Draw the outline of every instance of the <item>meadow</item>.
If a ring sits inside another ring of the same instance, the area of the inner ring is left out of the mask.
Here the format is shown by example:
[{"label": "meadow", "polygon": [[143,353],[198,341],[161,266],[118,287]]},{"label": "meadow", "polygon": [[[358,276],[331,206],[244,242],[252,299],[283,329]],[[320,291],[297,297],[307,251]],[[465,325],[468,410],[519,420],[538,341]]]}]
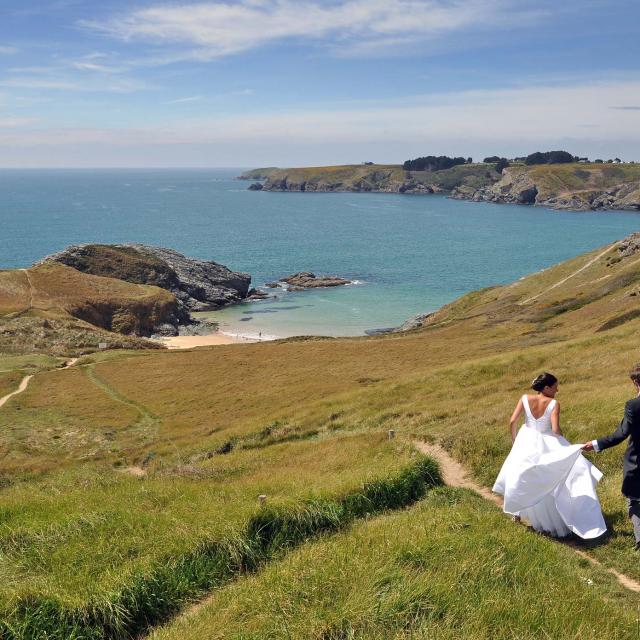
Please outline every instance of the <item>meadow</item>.
[{"label": "meadow", "polygon": [[[626,593],[603,569],[594,569],[567,547],[512,524],[496,507],[465,491],[429,488],[440,483],[435,464],[415,453],[413,441],[438,442],[489,488],[511,444],[506,423],[513,407],[539,370],[550,370],[559,377],[563,429],[569,441],[585,441],[612,431],[633,391],[625,373],[640,356],[637,344],[640,256],[633,243],[616,243],[510,284],[474,292],[442,308],[415,331],[371,338],[299,339],[178,351],[112,351],[84,356],[71,369],[55,369],[62,359],[5,357],[1,362],[6,385],[35,366],[38,372],[27,389],[0,409],[2,463],[0,593],[4,638],[118,638],[154,627],[213,590],[204,606],[157,631],[158,637],[427,638],[630,638],[637,634],[637,594]],[[591,456],[605,476],[598,489],[611,535],[585,552],[639,581],[640,573],[620,487],[622,449]]]}]

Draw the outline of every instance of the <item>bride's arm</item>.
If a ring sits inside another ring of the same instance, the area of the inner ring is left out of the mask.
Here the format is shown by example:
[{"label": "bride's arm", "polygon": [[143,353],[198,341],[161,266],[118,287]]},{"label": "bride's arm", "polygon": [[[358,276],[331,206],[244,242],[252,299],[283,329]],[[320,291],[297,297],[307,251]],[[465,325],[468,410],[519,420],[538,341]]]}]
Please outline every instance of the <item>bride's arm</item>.
[{"label": "bride's arm", "polygon": [[553,433],[557,436],[563,436],[562,432],[560,428],[560,406],[557,401],[552,411],[550,416],[552,429]]},{"label": "bride's arm", "polygon": [[517,423],[518,419],[522,413],[524,408],[522,398],[518,402],[510,419],[510,430],[513,443],[516,439],[517,431]]}]

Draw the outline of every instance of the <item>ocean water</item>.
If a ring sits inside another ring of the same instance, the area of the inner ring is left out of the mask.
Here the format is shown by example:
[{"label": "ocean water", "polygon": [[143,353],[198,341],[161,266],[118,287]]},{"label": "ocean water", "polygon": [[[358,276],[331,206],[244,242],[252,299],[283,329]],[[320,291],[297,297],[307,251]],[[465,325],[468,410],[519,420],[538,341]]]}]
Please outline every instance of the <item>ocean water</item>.
[{"label": "ocean water", "polygon": [[0,170],[0,268],[25,267],[45,255],[75,243],[140,242],[174,248],[190,256],[214,260],[252,275],[254,287],[300,270],[343,276],[357,282],[346,287],[299,292],[277,291],[277,299],[239,305],[213,314],[225,332],[251,336],[328,335],[362,335],[366,330],[396,326],[412,315],[432,311],[465,292],[490,285],[505,283],[640,230],[640,214],[631,212],[559,212],[539,208],[458,201],[435,195],[272,193],[247,191],[248,182],[234,180],[241,170]]}]

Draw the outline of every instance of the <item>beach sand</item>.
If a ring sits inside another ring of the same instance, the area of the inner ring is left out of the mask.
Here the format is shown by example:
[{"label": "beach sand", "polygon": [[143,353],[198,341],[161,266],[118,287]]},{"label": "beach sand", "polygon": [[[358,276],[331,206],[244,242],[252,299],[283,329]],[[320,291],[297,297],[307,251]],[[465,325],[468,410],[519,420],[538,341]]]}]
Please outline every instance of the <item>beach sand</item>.
[{"label": "beach sand", "polygon": [[257,340],[240,336],[238,337],[221,333],[215,333],[202,336],[180,336],[160,338],[159,341],[170,349],[184,349],[205,346],[224,345],[242,343],[250,343],[259,342]]}]

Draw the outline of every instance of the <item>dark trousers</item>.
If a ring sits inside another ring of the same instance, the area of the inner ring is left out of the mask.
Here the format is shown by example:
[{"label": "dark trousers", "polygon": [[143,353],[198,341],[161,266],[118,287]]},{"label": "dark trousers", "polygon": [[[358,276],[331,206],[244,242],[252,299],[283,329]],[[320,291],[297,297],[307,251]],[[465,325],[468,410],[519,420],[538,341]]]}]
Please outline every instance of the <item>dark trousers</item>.
[{"label": "dark trousers", "polygon": [[631,519],[633,527],[636,543],[640,543],[640,499],[636,498],[627,498],[629,516]]}]

